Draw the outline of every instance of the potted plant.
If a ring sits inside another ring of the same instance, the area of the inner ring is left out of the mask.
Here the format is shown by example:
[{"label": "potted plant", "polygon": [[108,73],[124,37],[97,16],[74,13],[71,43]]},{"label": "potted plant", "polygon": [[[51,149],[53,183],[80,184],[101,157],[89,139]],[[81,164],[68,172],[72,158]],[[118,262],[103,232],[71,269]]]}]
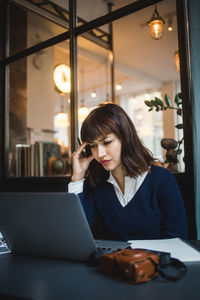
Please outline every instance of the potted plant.
[{"label": "potted plant", "polygon": [[[150,101],[146,100],[144,102],[147,107],[148,105],[149,111],[155,110],[157,112],[172,109],[176,111],[177,115],[182,116],[183,113],[182,108],[182,98],[181,93],[177,93],[174,98],[174,105],[172,105],[170,98],[166,93],[164,96],[164,102],[161,98],[156,97]],[[161,142],[162,147],[166,149],[167,151],[171,149],[173,149],[173,151],[171,151],[171,154],[169,153],[166,155],[167,159],[166,158],[165,163],[169,162],[171,156],[174,152],[177,146],[176,155],[180,155],[182,152],[182,147],[181,149],[184,140],[183,136],[180,140],[176,141],[177,145],[175,148],[175,145],[172,140],[174,139],[162,139]],[[181,123],[174,126],[178,129],[183,129],[183,123]],[[172,147],[170,149],[170,145],[167,144],[171,144]],[[175,159],[174,157],[174,161],[175,163]]]}]

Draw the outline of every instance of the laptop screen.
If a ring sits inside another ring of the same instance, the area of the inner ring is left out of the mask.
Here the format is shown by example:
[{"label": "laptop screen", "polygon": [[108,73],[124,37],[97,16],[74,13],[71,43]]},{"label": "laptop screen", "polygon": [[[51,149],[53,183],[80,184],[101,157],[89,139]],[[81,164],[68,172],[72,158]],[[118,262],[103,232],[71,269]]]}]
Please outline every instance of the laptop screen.
[{"label": "laptop screen", "polygon": [[89,256],[96,251],[95,243],[88,223],[80,201],[77,195],[68,193],[0,193],[0,209],[1,213],[0,222],[0,230],[11,252],[21,254],[60,258],[81,261],[87,261]]}]

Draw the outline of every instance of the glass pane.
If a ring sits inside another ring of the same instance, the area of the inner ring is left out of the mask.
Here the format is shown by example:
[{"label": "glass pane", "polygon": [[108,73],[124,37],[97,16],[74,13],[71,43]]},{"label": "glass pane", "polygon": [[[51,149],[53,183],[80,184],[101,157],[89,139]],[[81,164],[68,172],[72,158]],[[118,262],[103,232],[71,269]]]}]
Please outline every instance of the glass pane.
[{"label": "glass pane", "polygon": [[[178,49],[177,27],[176,14],[176,0],[165,0],[157,4],[157,10],[165,22],[163,36],[159,39],[153,39],[149,31],[147,23],[151,18],[156,6],[151,6],[113,22],[114,55],[115,59],[115,68],[116,102],[126,109],[135,124],[139,134],[143,142],[152,152],[155,158],[158,158],[161,163],[164,163],[166,156],[166,151],[160,144],[162,138],[171,138],[181,142],[183,135],[183,129],[175,129],[175,125],[182,123],[182,117],[176,113],[182,114],[181,105],[178,106],[174,101],[175,94],[180,93],[180,74],[175,65],[175,53]],[[145,100],[150,101],[155,99],[155,97],[162,99],[167,110],[161,110],[161,106],[152,106],[153,110],[149,111],[150,107],[145,104]],[[170,168],[175,167],[176,154],[172,148],[167,154],[171,161]],[[179,171],[184,171],[183,155],[184,151],[183,146],[181,143],[182,154],[178,156],[179,163],[178,168]],[[175,147],[176,142],[169,141],[164,140],[165,146],[166,147]],[[172,104],[165,103],[165,93],[169,96]],[[173,30],[168,29],[170,24]],[[178,151],[178,144],[175,150]],[[166,146],[166,142],[170,144]],[[165,164],[167,168],[168,163]]]},{"label": "glass pane", "polygon": [[69,106],[69,91],[64,93],[58,90],[63,80],[67,84],[69,80],[69,71],[66,75],[62,69],[57,81],[54,81],[54,68],[60,64],[65,64],[69,69],[69,56],[68,43],[64,42],[52,47],[46,49],[40,53],[35,54],[11,64],[9,71],[9,118],[10,136],[9,155],[10,163],[9,176],[44,176],[69,175],[70,171],[69,153],[70,145],[70,141],[69,137],[70,127],[68,119],[70,107]]},{"label": "glass pane", "polygon": [[110,55],[110,51],[99,46],[84,38],[80,37],[78,39],[78,90],[79,112],[78,114],[79,118],[79,130],[84,119],[89,112],[90,111],[101,103],[107,101],[111,101],[111,80],[110,76],[111,72]]},{"label": "glass pane", "polygon": [[[42,17],[13,4],[10,7],[10,51],[10,55],[13,55],[25,49],[38,44],[44,41],[54,37],[67,31],[68,29],[68,22],[62,19],[59,15],[55,17],[55,8],[53,14],[48,12],[48,15],[52,15],[56,21],[60,22],[66,27],[59,26],[43,17]],[[40,6],[46,9],[46,6]],[[36,8],[38,6],[33,6]]]}]

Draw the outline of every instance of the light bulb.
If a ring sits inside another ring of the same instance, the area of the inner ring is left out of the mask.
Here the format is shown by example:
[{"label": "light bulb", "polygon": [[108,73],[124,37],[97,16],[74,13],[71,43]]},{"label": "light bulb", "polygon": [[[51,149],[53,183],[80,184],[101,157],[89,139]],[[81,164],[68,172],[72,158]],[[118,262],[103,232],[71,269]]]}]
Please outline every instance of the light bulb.
[{"label": "light bulb", "polygon": [[180,61],[179,54],[179,50],[175,51],[174,55],[175,61],[175,65],[177,72],[180,72]]},{"label": "light bulb", "polygon": [[161,18],[157,10],[156,5],[154,11],[152,18],[147,22],[147,24],[149,27],[149,31],[152,38],[156,40],[160,39],[163,35],[164,31],[164,26],[165,22],[162,17]]},{"label": "light bulb", "polygon": [[79,122],[81,122],[82,123],[85,119],[87,116],[89,112],[88,108],[83,105],[84,106],[80,106],[78,112],[78,118]]},{"label": "light bulb", "polygon": [[96,92],[94,91],[91,92],[91,97],[94,98],[96,97]]},{"label": "light bulb", "polygon": [[152,21],[149,24],[149,29],[151,37],[156,40],[161,38],[163,35],[163,31],[164,33],[163,29],[164,25],[163,21],[157,19]]},{"label": "light bulb", "polygon": [[121,84],[117,84],[116,86],[116,90],[118,90],[118,91],[122,89],[122,85]]},{"label": "light bulb", "polygon": [[58,127],[67,127],[69,126],[68,117],[66,113],[62,112],[61,112],[57,114],[55,120],[55,126]]}]

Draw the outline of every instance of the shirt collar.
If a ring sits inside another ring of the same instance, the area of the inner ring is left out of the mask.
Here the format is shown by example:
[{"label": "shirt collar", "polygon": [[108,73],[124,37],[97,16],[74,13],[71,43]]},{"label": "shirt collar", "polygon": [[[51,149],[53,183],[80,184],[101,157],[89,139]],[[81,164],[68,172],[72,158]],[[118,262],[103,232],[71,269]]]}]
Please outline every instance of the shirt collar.
[{"label": "shirt collar", "polygon": [[[129,176],[125,176],[125,183],[131,183],[131,182],[133,183],[137,181],[138,179],[146,177],[146,176],[148,172],[149,171],[145,171],[143,174],[138,176],[139,177],[133,178]],[[110,172],[109,178],[107,179],[107,183],[108,182],[118,187],[119,187],[117,182],[110,171],[109,174]]]},{"label": "shirt collar", "polygon": [[[118,183],[117,182],[113,176],[110,170],[109,174],[110,173],[108,180],[107,178],[107,182],[108,182],[118,187]],[[135,181],[135,179],[130,177],[131,176],[125,176],[125,183],[132,182],[130,181]]]}]

